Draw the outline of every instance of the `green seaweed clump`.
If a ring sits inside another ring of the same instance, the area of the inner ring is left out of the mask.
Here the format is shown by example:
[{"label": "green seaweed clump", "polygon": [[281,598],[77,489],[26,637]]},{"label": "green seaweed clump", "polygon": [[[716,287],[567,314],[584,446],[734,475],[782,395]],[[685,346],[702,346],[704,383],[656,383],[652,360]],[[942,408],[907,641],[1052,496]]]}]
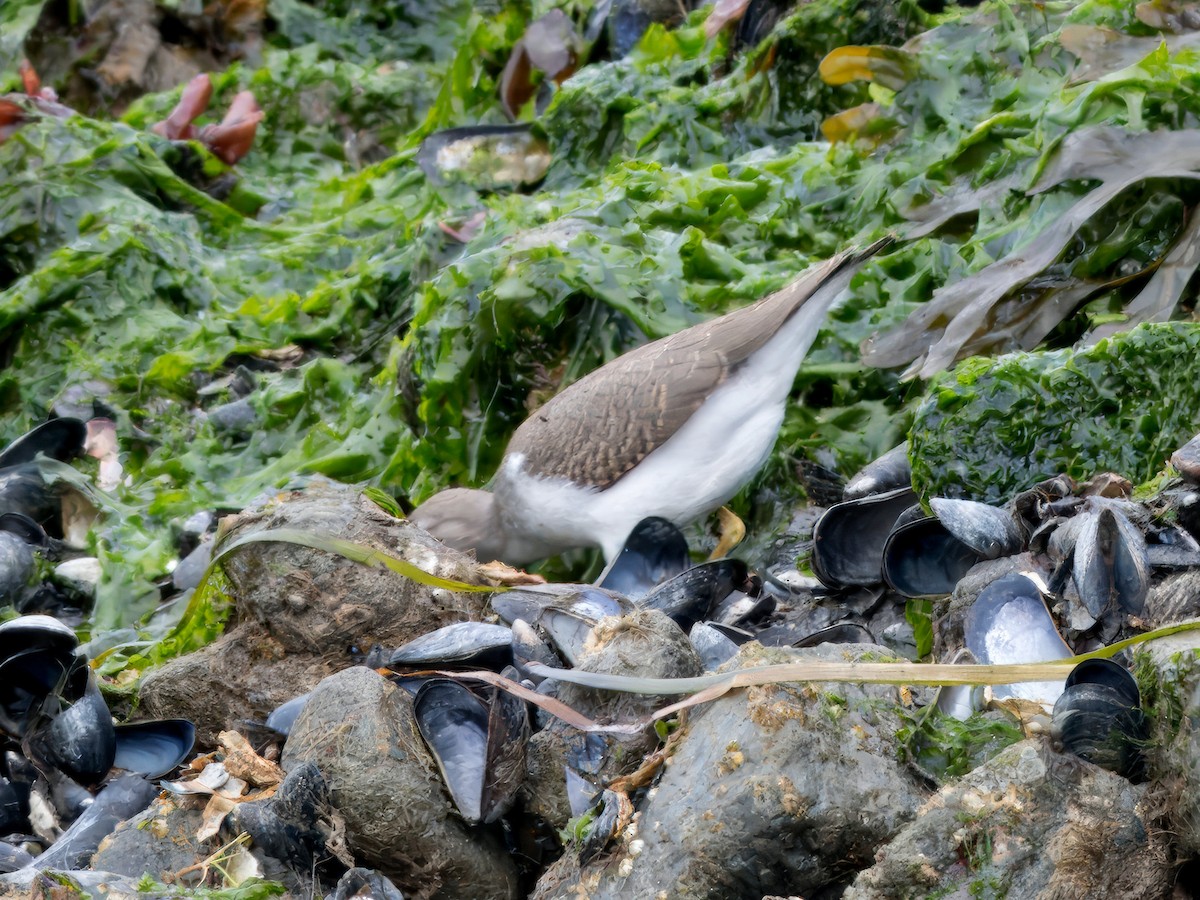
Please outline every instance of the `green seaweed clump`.
[{"label": "green seaweed clump", "polygon": [[1007,719],[990,714],[977,714],[964,721],[945,715],[935,707],[910,712],[901,708],[900,712],[906,723],[896,734],[903,751],[922,771],[939,780],[960,777],[993,757],[1006,747],[1022,739],[1021,730]]},{"label": "green seaweed clump", "polygon": [[1042,479],[1061,473],[1082,479],[1102,471],[1115,471],[1138,483],[1152,478],[1165,464],[1170,454],[1194,434],[1200,418],[1200,328],[1182,323],[1144,325],[1080,351],[1012,353],[995,359],[972,358],[937,380],[918,409],[909,435],[914,485],[922,497],[940,496],[1001,502]]}]

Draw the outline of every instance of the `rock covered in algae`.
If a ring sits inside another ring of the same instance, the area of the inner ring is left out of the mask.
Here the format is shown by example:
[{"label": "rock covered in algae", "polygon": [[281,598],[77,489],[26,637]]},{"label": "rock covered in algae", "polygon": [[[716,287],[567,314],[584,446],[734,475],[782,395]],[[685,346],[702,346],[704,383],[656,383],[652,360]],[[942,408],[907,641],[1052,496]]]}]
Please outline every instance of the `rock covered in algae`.
[{"label": "rock covered in algae", "polygon": [[858,875],[842,900],[866,900],[934,896],[1001,896],[1031,898],[1119,897],[1134,900],[1170,896],[1172,876],[1163,835],[1150,828],[1146,785],[1137,786],[1111,772],[1053,753],[1039,741],[1027,740],[1013,745],[929,799],[914,821],[878,850],[875,864]]},{"label": "rock covered in algae", "polygon": [[[1200,356],[1200,328],[1188,323],[1143,325],[1079,351],[1012,353],[996,358],[974,358],[937,378],[918,410],[909,436],[914,486],[922,496],[964,497],[991,502],[1001,501],[1032,484],[1062,472],[1082,479],[1100,471],[1120,472],[1136,482],[1150,480],[1161,468],[1170,452],[1193,436],[1200,413],[1200,380],[1194,367]],[[1130,423],[1128,427],[1114,429],[1114,423]]]},{"label": "rock covered in algae", "polygon": [[468,827],[455,808],[417,727],[409,694],[366,667],[353,667],[326,678],[317,686],[289,735],[282,761],[285,772],[309,761],[316,764],[331,790],[333,802],[344,818],[348,845],[358,863],[379,870],[411,900],[448,900],[461,897],[509,899],[517,896],[516,867],[495,830]]},{"label": "rock covered in algae", "polygon": [[[1161,638],[1139,646],[1133,667],[1142,693],[1142,706],[1150,721],[1151,735],[1146,751],[1152,782],[1164,785],[1166,802],[1162,811],[1177,842],[1180,859],[1200,855],[1200,731],[1194,724],[1200,720],[1200,632],[1192,631]],[[1182,577],[1195,588],[1197,579],[1191,574]]]},{"label": "rock covered in algae", "polygon": [[[382,567],[368,566],[335,553],[289,543],[260,542],[244,545],[222,563],[232,588],[235,611],[226,634],[208,647],[174,660],[146,675],[140,694],[142,706],[150,715],[186,717],[197,724],[200,743],[212,743],[217,733],[246,719],[262,720],[278,705],[313,688],[322,678],[351,664],[349,647],[368,649],[373,645],[397,646],[446,624],[482,618],[487,594],[456,592],[427,586]],[[229,520],[217,552],[241,537],[284,529],[299,529],[319,536],[343,539],[396,556],[435,576],[465,583],[480,583],[473,560],[442,545],[414,525],[389,514],[356,489],[319,482],[304,491],[284,493]]]},{"label": "rock covered in algae", "polygon": [[[580,869],[577,855],[570,851],[544,875],[534,895],[539,900],[585,896],[594,899],[624,897],[760,898],[769,893],[805,895],[843,882],[847,870],[870,864],[876,849],[915,815],[926,793],[898,761],[896,687],[871,685],[790,683],[735,691],[691,712],[675,753],[630,826],[615,838],[608,851]],[[869,648],[857,645],[829,645],[807,650],[765,649],[754,643],[743,647],[733,665],[740,667],[823,660],[851,660]]]}]

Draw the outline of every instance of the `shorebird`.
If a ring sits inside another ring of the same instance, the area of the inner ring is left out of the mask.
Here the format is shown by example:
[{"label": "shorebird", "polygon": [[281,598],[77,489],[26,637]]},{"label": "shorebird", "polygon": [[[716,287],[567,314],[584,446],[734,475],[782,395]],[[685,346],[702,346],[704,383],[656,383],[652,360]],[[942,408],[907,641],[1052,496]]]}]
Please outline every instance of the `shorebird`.
[{"label": "shorebird", "polygon": [[474,550],[478,559],[524,565],[576,547],[599,547],[611,562],[635,526],[647,516],[659,516],[683,526],[727,502],[765,463],[775,442],[795,376],[832,304],[845,290],[862,263],[890,241],[883,240],[865,249],[848,250],[808,269],[790,284],[753,304],[631,350],[568,386],[525,420],[511,438],[490,490],[452,488],[438,493],[414,511],[410,520],[447,544],[461,550]]}]

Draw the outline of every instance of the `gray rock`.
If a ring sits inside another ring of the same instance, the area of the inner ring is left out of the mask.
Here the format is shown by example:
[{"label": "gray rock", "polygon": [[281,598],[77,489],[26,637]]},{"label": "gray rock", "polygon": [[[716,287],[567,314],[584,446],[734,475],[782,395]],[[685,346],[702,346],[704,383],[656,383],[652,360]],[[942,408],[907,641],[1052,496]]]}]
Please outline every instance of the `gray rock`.
[{"label": "gray rock", "polygon": [[333,801],[345,820],[347,844],[359,864],[379,870],[411,900],[426,898],[516,898],[518,874],[494,829],[468,827],[458,814],[415,724],[411,696],[368,668],[354,667],[328,677],[316,688],[290,732],[282,762],[286,772],[306,762],[316,763],[331,791]]},{"label": "gray rock", "polygon": [[183,801],[171,794],[165,793],[143,812],[121,823],[100,845],[92,861],[93,868],[128,876],[135,880],[147,872],[160,882],[168,883],[174,874],[199,862],[218,849],[216,838],[198,842],[196,835],[203,823],[203,798],[195,802]]},{"label": "gray rock", "polygon": [[[653,733],[637,736],[585,735],[553,718],[530,742],[527,755],[527,778],[524,790],[526,809],[558,830],[565,827],[571,815],[567,794],[565,767],[570,767],[597,785],[634,770],[658,741]],[[636,610],[624,616],[605,618],[591,630],[577,668],[583,671],[657,678],[692,677],[703,671],[699,655],[680,627],[664,613],[654,610]],[[555,689],[559,700],[595,720],[606,722],[625,721],[641,717],[672,702],[674,698],[600,691],[560,682]]]},{"label": "gray rock", "polygon": [[[805,895],[842,882],[848,870],[869,865],[877,848],[913,817],[926,794],[898,763],[896,689],[892,686],[787,684],[763,686],[733,692],[691,713],[659,783],[608,852],[580,870],[576,853],[570,852],[543,876],[534,895],[541,900],[585,895],[592,899],[624,897],[760,898],[768,892]],[[867,650],[878,656],[879,647],[828,645],[808,650],[765,649],[753,642],[743,647],[734,664],[742,667],[806,661],[851,659]]]},{"label": "gray rock", "polygon": [[[148,674],[140,687],[140,703],[147,716],[185,717],[196,723],[200,745],[213,745],[218,732],[247,719],[262,721],[275,707],[313,688],[323,677],[352,664],[347,648],[355,645],[365,650],[376,644],[393,647],[447,624],[484,618],[488,595],[431,588],[380,567],[367,566],[334,553],[286,543],[247,544],[222,563],[237,606],[227,633],[205,648],[172,661]],[[402,558],[433,575],[469,584],[482,582],[472,559],[447,548],[405,520],[394,518],[356,489],[318,482],[304,491],[282,494],[260,507],[222,521],[223,534],[213,553],[244,536],[286,527],[349,540]]]},{"label": "gray rock", "polygon": [[875,865],[860,873],[842,900],[892,900],[896,898],[1004,896],[1046,900],[1053,898],[1161,898],[1170,896],[1173,876],[1162,833],[1149,828],[1146,810],[1146,786],[1136,786],[1114,774],[1071,757],[1056,755],[1040,742],[1029,740],[1012,745],[953,785],[946,786],[923,807],[918,817],[878,851]]}]

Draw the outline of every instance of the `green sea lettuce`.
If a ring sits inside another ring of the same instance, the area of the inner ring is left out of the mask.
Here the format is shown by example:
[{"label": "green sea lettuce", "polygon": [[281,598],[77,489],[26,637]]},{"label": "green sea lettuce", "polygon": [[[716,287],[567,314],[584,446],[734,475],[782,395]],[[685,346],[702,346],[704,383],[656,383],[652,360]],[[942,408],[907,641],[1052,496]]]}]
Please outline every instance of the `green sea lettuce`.
[{"label": "green sea lettuce", "polygon": [[[182,522],[197,509],[237,509],[297,478],[319,475],[368,484],[415,503],[448,484],[486,484],[513,429],[540,399],[634,345],[755,300],[841,248],[895,231],[903,237],[892,252],[866,266],[816,342],[796,385],[776,455],[736,504],[763,536],[800,495],[791,470],[798,456],[815,456],[845,473],[897,442],[924,392],[892,370],[862,367],[859,343],[896,327],[940,289],[1037,240],[1091,185],[1071,179],[1027,195],[1067,134],[1099,122],[1136,131],[1195,126],[1194,51],[1185,46],[1155,50],[1132,66],[1076,83],[1064,27],[1105,27],[1145,36],[1128,5],[1114,0],[925,11],[914,3],[823,1],[797,4],[761,45],[733,56],[727,38],[705,39],[701,8],[673,30],[653,25],[626,59],[592,58],[552,93],[538,121],[554,156],[544,183],[523,194],[433,183],[416,163],[420,143],[437,129],[504,122],[496,83],[526,25],[556,7],[581,27],[594,5],[586,0],[430,4],[269,0],[261,48],[214,76],[213,121],[239,90],[252,89],[266,113],[251,153],[231,169],[196,143],[170,143],[148,131],[178,100],[179,90],[138,98],[121,117],[33,118],[0,147],[0,441],[17,437],[71,391],[95,397],[117,420],[125,479],[99,502],[103,515],[91,538],[106,569],[93,619],[98,630],[142,622],[155,609]],[[1068,290],[1084,279],[1098,286],[1089,308],[1047,336],[1059,347],[1120,306],[1125,279],[1166,255],[1194,198],[1174,180],[1135,185],[1091,216],[1039,290]],[[905,45],[907,83],[827,85],[815,75],[823,55],[844,44]],[[16,87],[15,65],[35,28],[71,31],[54,4],[27,0],[0,5],[0,86]],[[884,108],[891,129],[876,140],[820,141],[821,121],[867,100]],[[197,4],[160,3],[178,26]],[[65,72],[94,63],[81,58],[46,69]]]}]

